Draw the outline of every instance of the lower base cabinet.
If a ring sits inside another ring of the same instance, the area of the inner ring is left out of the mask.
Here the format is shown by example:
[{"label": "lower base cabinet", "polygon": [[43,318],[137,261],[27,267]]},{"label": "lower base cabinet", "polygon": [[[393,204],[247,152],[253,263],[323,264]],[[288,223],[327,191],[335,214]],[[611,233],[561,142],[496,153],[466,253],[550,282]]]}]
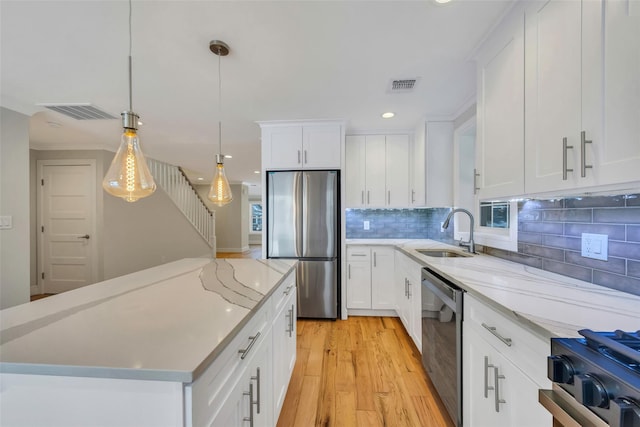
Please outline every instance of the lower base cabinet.
[{"label": "lower base cabinet", "polygon": [[185,387],[186,418],[185,425],[189,427],[209,426],[214,427],[249,426],[260,427],[271,427],[276,426],[296,359],[296,294],[295,273],[291,273],[285,280],[217,359],[195,382]]},{"label": "lower base cabinet", "polygon": [[553,425],[551,415],[538,402],[538,389],[551,387],[549,383],[538,371],[532,371],[529,367],[539,364],[543,371],[546,366],[546,356],[549,347],[543,340],[533,336],[527,331],[512,323],[500,314],[491,312],[492,309],[465,293],[463,332],[463,423],[465,427],[540,427]]},{"label": "lower base cabinet", "polygon": [[418,350],[421,352],[422,346],[422,324],[421,293],[421,283],[422,265],[414,261],[407,256],[397,251],[395,252],[395,266],[396,310],[407,332],[413,340]]}]

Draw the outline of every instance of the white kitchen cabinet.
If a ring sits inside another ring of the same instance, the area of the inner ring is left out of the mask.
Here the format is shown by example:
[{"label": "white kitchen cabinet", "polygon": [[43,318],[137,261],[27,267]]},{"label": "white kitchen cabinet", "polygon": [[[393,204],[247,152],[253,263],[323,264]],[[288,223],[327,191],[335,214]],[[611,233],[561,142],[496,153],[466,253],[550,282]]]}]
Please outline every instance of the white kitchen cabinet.
[{"label": "white kitchen cabinet", "polygon": [[640,160],[640,6],[634,1],[589,0],[575,1],[554,1],[536,4],[527,10],[526,19],[525,104],[526,192],[532,193],[627,183],[638,180]]},{"label": "white kitchen cabinet", "polygon": [[297,316],[296,309],[296,288],[295,283],[292,283],[284,289],[280,295],[276,295],[274,301],[274,310],[275,314],[272,331],[273,341],[273,404],[275,417],[274,420],[274,425],[277,421],[277,416],[281,411],[295,363],[296,359],[296,320]]},{"label": "white kitchen cabinet", "polygon": [[395,309],[394,278],[394,271],[395,263],[394,259],[395,249],[391,246],[376,246],[371,248],[371,303],[372,309]]},{"label": "white kitchen cabinet", "polygon": [[552,422],[551,416],[538,402],[538,388],[548,388],[550,384],[545,375],[546,360],[549,344],[506,317],[468,294],[465,294],[463,332],[463,418],[465,427],[509,427],[515,425],[525,427],[551,426]]},{"label": "white kitchen cabinet", "polygon": [[261,122],[262,134],[262,166],[264,170],[283,169],[340,169],[342,162],[343,125],[339,122]]},{"label": "white kitchen cabinet", "polygon": [[370,251],[368,247],[364,246],[347,246],[347,308],[352,309],[371,309],[371,274]]},{"label": "white kitchen cabinet", "polygon": [[[588,40],[588,48],[584,54],[598,57],[587,60],[600,66],[590,68],[583,86],[587,85],[590,90],[588,95],[593,98],[584,100],[583,126],[588,138],[593,141],[590,148],[594,157],[587,156],[587,162],[593,164],[593,168],[586,171],[587,175],[592,175],[597,184],[614,184],[640,180],[640,158],[640,2],[633,0],[606,0],[587,2],[589,23],[590,27],[604,26],[601,31],[592,31],[596,36]],[[601,49],[597,49],[601,42]]]},{"label": "white kitchen cabinet", "polygon": [[395,309],[394,281],[394,248],[390,246],[347,246],[347,308],[354,309],[390,310]]},{"label": "white kitchen cabinet", "polygon": [[[247,424],[249,418],[253,416],[254,426],[274,426],[277,421],[295,362],[296,354],[296,341],[295,326],[296,300],[295,273],[291,273],[227,347],[194,383],[185,386],[186,404],[186,426],[212,425],[222,427]],[[253,392],[253,405],[249,404],[249,391]]]},{"label": "white kitchen cabinet", "polygon": [[409,203],[409,135],[351,135],[346,137],[346,207],[350,208],[407,207]]},{"label": "white kitchen cabinet", "polygon": [[[390,207],[405,207],[409,206],[409,195],[410,191],[409,184],[409,135],[386,135],[386,167],[385,171],[386,179],[386,201],[385,206]],[[379,169],[375,169],[371,173],[379,172]]]},{"label": "white kitchen cabinet", "polygon": [[418,350],[422,352],[422,340],[421,317],[422,313],[421,306],[421,283],[422,265],[412,260],[407,256],[397,251],[395,253],[396,308],[397,312],[407,332],[414,342]]},{"label": "white kitchen cabinet", "polygon": [[479,198],[484,199],[524,194],[524,20],[522,11],[514,11],[513,15],[489,37],[477,59],[477,128],[475,174],[474,184]]},{"label": "white kitchen cabinet", "polygon": [[270,330],[260,344],[254,348],[245,368],[239,374],[239,378],[226,399],[222,402],[219,412],[206,424],[192,424],[196,425],[205,425],[225,427],[230,426],[240,426],[246,423],[254,426],[271,427],[275,424],[272,411],[272,401],[273,395],[270,387],[272,383],[270,378],[271,372],[271,354],[272,346]]}]

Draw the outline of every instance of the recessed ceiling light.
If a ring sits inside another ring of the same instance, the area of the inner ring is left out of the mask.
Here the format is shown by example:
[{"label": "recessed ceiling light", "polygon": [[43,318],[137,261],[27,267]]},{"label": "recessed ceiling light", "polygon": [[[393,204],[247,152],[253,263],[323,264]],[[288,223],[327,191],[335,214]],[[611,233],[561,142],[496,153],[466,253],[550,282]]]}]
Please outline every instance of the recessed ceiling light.
[{"label": "recessed ceiling light", "polygon": [[259,170],[255,170],[254,173],[255,174],[260,174],[260,171]]},{"label": "recessed ceiling light", "polygon": [[395,116],[395,113],[391,112],[386,112],[381,115],[381,116],[386,119],[391,118]]},{"label": "recessed ceiling light", "polygon": [[443,4],[448,3],[452,0],[433,0],[437,3]]},{"label": "recessed ceiling light", "polygon": [[201,177],[198,177],[197,179],[198,181],[202,181],[205,179]]},{"label": "recessed ceiling light", "polygon": [[232,158],[232,155],[224,155],[225,158],[230,159]]}]

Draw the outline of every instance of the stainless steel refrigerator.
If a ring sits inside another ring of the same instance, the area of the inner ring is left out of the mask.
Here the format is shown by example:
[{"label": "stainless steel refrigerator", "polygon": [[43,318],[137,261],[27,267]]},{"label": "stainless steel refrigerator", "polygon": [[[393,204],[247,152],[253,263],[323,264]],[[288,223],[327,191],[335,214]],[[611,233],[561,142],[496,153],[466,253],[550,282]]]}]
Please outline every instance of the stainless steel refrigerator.
[{"label": "stainless steel refrigerator", "polygon": [[278,258],[298,259],[297,283],[298,317],[336,319],[338,315],[339,215],[339,171],[268,171],[267,176],[267,258]]}]

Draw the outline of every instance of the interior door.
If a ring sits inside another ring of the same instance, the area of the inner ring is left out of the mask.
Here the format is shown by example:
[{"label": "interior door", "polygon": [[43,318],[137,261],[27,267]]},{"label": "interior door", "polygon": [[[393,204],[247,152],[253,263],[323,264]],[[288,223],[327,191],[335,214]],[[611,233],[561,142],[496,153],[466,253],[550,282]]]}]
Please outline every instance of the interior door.
[{"label": "interior door", "polygon": [[95,195],[96,183],[95,162],[90,160],[79,162],[39,161],[38,207],[40,236],[39,241],[39,285],[43,293],[58,293],[78,288],[95,282],[97,278],[95,230],[96,208]]}]

